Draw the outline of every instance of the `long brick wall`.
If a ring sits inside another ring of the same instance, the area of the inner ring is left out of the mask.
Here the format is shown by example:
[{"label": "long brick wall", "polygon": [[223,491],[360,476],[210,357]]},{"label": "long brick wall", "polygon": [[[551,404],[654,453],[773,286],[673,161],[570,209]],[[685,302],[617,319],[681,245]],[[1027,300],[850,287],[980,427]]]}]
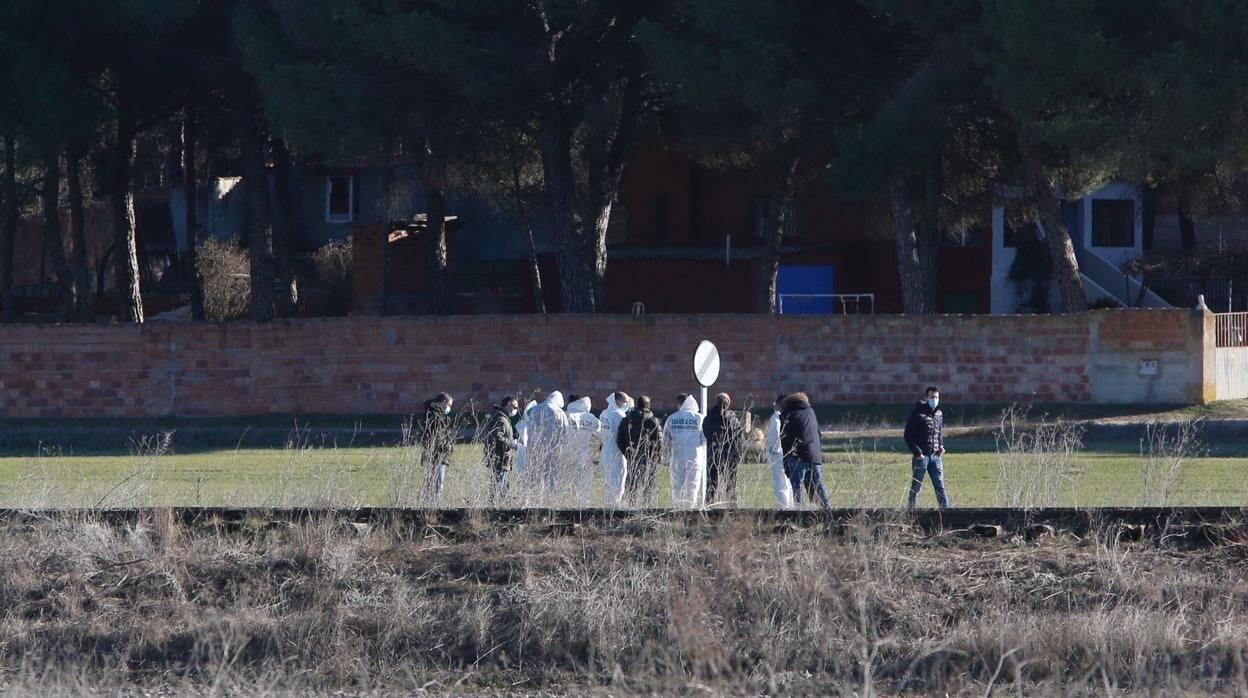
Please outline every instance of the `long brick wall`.
[{"label": "long brick wall", "polygon": [[[972,402],[1025,400],[1194,402],[1202,400],[1200,356],[1203,316],[1187,311],[1100,311],[1072,316],[851,316],[845,317],[653,316],[640,320],[619,316],[477,316],[442,318],[352,318],[279,321],[267,325],[152,322],[142,326],[11,326],[0,329],[0,417],[184,416],[321,413],[404,413],[441,389],[485,404],[504,393],[527,395],[559,389],[601,398],[617,387],[636,395],[645,392],[666,406],[677,392],[695,390],[690,357],[698,341],[707,337],[718,344],[724,362],[719,389],[766,404],[778,392],[806,389],[817,402],[897,402],[912,399],[928,383],[940,384],[948,401]],[[1136,376],[1137,362],[1159,359],[1161,376]],[[1122,385],[1101,381],[1106,370]]]}]

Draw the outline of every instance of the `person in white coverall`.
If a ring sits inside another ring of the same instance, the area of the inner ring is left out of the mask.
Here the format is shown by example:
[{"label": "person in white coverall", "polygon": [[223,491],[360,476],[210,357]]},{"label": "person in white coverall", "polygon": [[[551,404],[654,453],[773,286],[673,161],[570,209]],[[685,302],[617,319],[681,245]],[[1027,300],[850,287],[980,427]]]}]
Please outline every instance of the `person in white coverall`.
[{"label": "person in white coverall", "polygon": [[600,438],[600,420],[593,415],[591,399],[587,397],[581,397],[568,405],[566,413],[569,423],[569,431],[565,442],[567,467],[570,469],[566,476],[568,481],[573,487],[577,506],[587,506],[590,502],[594,477],[594,441]]},{"label": "person in white coverall", "polygon": [[781,394],[776,400],[773,413],[769,421],[765,436],[765,449],[770,468],[774,494],[779,508],[787,509],[792,507],[792,496],[791,485],[784,469],[784,454],[780,439],[780,430],[781,426],[780,415],[781,405],[787,396]]},{"label": "person in white coverall", "polygon": [[672,490],[672,504],[674,508],[698,508],[702,506],[705,493],[706,473],[706,443],[702,428],[703,416],[700,412],[695,398],[687,396],[678,411],[668,417],[664,426],[664,445],[667,450],[671,472]]},{"label": "person in white coverall", "polygon": [[526,468],[532,473],[530,479],[536,482],[539,493],[548,497],[555,492],[558,479],[564,470],[565,449],[570,423],[564,409],[564,399],[561,391],[553,391],[546,399],[531,410],[527,418],[529,422],[526,459]]},{"label": "person in white coverall", "polygon": [[528,418],[529,412],[538,404],[533,400],[529,400],[524,409],[521,418],[516,425],[517,450],[514,467],[517,477],[522,477],[526,468],[528,433],[529,423]]},{"label": "person in white coverall", "polygon": [[626,417],[629,400],[627,395],[618,391],[607,397],[607,408],[602,411],[599,417],[601,447],[600,462],[603,478],[603,493],[605,506],[611,507],[618,506],[622,500],[627,474],[627,460],[617,446],[617,434],[619,426]]}]

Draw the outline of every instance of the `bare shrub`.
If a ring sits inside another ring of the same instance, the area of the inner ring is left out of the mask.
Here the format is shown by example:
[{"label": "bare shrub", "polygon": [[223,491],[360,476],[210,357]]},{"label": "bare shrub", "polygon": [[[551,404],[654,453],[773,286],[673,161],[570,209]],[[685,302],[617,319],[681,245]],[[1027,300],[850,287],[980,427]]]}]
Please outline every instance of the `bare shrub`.
[{"label": "bare shrub", "polygon": [[[356,472],[336,443],[316,443],[309,433],[295,430],[282,451],[284,458],[282,468],[268,493],[260,502],[266,506],[283,507],[355,507],[361,504],[356,481]],[[368,468],[377,456],[370,453],[361,469]]]},{"label": "bare shrub", "polygon": [[54,463],[63,456],[62,448],[40,442],[35,456],[27,459],[6,505],[28,511],[36,511],[62,504],[70,499],[64,479],[57,477],[53,471]]},{"label": "bare shrub", "polygon": [[1140,449],[1142,484],[1140,503],[1144,506],[1167,506],[1176,487],[1187,459],[1200,455],[1203,448],[1200,437],[1201,424],[1199,420],[1185,420],[1171,424],[1152,422],[1146,424],[1144,434],[1140,440]]},{"label": "bare shrub", "polygon": [[132,466],[129,473],[113,484],[94,501],[92,507],[97,509],[105,506],[116,507],[140,506],[147,504],[146,497],[159,460],[172,452],[173,440],[173,430],[157,434],[137,437],[131,441],[130,447]]},{"label": "bare shrub", "polygon": [[419,491],[421,479],[420,467],[422,448],[420,444],[419,433],[413,416],[409,415],[401,424],[401,442],[396,454],[387,465],[385,494],[388,507],[415,507],[419,502]]},{"label": "bare shrub", "polygon": [[324,295],[326,311],[334,315],[346,315],[351,307],[353,288],[353,239],[349,237],[344,240],[330,242],[315,250],[310,257],[316,278],[315,285]]},{"label": "bare shrub", "polygon": [[219,321],[238,319],[245,316],[250,302],[250,259],[248,251],[240,247],[236,238],[221,241],[208,236],[199,245],[197,252],[197,262],[202,281],[205,314],[208,319]]},{"label": "bare shrub", "polygon": [[1002,412],[998,430],[994,434],[998,466],[995,502],[997,506],[1020,508],[1052,507],[1057,505],[1068,487],[1073,483],[1075,476],[1071,466],[1072,458],[1082,446],[1083,426],[1058,420],[1050,423],[1047,415],[1042,415],[1034,425],[1029,425],[1027,419],[1030,407],[1012,404]]},{"label": "bare shrub", "polygon": [[872,440],[869,450],[863,440],[849,439],[843,444],[843,457],[849,468],[846,479],[846,496],[851,506],[873,510],[898,506],[902,503],[904,490],[900,489],[898,479],[894,470],[889,466],[883,465],[878,450],[878,439]]}]

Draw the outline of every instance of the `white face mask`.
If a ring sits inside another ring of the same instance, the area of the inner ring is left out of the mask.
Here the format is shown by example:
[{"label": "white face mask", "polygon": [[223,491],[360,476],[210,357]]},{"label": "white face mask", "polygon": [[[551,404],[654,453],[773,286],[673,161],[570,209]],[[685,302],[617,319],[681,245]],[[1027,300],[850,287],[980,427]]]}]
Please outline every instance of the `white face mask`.
[{"label": "white face mask", "polygon": [[518,413],[518,409],[514,408],[513,408],[509,410],[508,415],[509,417],[514,418]]},{"label": "white face mask", "polygon": [[936,409],[939,404],[939,397],[930,397],[926,400],[928,405],[932,410]]},{"label": "white face mask", "polygon": [[449,414],[451,411],[451,407],[450,405],[446,405],[443,409],[444,414]]}]

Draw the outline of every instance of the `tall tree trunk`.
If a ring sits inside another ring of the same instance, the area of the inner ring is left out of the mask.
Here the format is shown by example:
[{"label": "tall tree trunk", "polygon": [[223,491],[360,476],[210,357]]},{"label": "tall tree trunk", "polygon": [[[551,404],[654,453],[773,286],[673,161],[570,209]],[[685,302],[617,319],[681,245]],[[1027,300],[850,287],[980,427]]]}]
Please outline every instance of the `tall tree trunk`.
[{"label": "tall tree trunk", "polygon": [[89,259],[85,226],[85,212],[80,165],[82,156],[78,149],[70,147],[66,152],[66,174],[68,181],[68,191],[71,225],[71,236],[73,248],[72,273],[76,306],[73,311],[76,319],[82,322],[90,322],[94,320],[94,291],[90,278]]},{"label": "tall tree trunk", "polygon": [[571,135],[560,116],[554,113],[559,107],[550,107],[542,122],[539,139],[543,167],[547,213],[554,240],[564,312],[598,312],[594,275],[596,264],[592,256],[594,248],[585,244],[584,237],[576,206],[575,181],[571,160]]},{"label": "tall tree trunk", "polygon": [[525,201],[524,191],[520,175],[521,156],[515,152],[514,142],[509,142],[512,146],[510,150],[511,170],[511,186],[518,213],[526,229],[528,240],[528,257],[530,276],[534,298],[536,312],[545,314],[546,310],[541,272],[538,258],[536,242],[533,230],[534,224],[531,212]]},{"label": "tall tree trunk", "polygon": [[44,161],[44,185],[42,194],[44,223],[43,228],[44,245],[50,260],[58,290],[57,320],[62,322],[68,319],[77,303],[74,293],[74,284],[67,260],[59,215],[60,193],[60,166],[59,147],[48,148]]},{"label": "tall tree trunk", "polygon": [[447,236],[445,222],[445,194],[441,188],[430,183],[426,180],[425,188],[426,210],[426,229],[424,233],[426,249],[426,275],[429,292],[429,311],[436,315],[444,315],[452,312],[449,285]]},{"label": "tall tree trunk", "polygon": [[903,312],[908,315],[923,315],[931,313],[930,298],[925,289],[917,233],[914,223],[908,194],[904,180],[899,179],[891,186],[889,199],[891,218],[895,234],[898,270],[902,294]]},{"label": "tall tree trunk", "polygon": [[595,81],[595,96],[590,99],[586,127],[584,154],[587,173],[585,199],[587,207],[580,215],[581,221],[591,223],[592,227],[581,232],[585,236],[586,258],[592,261],[592,284],[596,312],[607,311],[605,278],[608,261],[607,236],[612,208],[618,194],[628,150],[631,146],[635,126],[642,101],[642,80],[639,74],[625,77],[623,84],[613,87],[611,76],[616,70],[608,70]]},{"label": "tall tree trunk", "polygon": [[940,210],[943,197],[943,159],[939,142],[928,157],[925,176],[925,196],[923,216],[917,235],[919,270],[919,276],[927,314],[933,314],[939,311],[939,258],[942,240],[942,233],[940,225]]},{"label": "tall tree trunk", "polygon": [[607,312],[605,278],[608,260],[607,249],[607,233],[611,211],[615,194],[613,190],[600,192],[600,203],[595,210],[587,213],[582,219],[592,221],[592,228],[584,232],[586,250],[584,254],[587,259],[592,261],[592,288],[596,312]]},{"label": "tall tree trunk", "polygon": [[276,274],[280,291],[278,301],[280,311],[283,315],[290,316],[297,314],[298,295],[298,286],[294,268],[294,251],[296,243],[296,221],[293,203],[293,194],[291,172],[291,157],[288,149],[282,138],[273,138],[274,184],[276,206],[274,232]]},{"label": "tall tree trunk", "polygon": [[16,317],[16,300],[13,294],[13,273],[16,229],[18,224],[19,212],[18,190],[16,180],[16,144],[12,136],[6,133],[4,138],[5,152],[5,173],[4,188],[6,208],[6,214],[0,242],[0,299],[3,303],[3,321],[12,322]]},{"label": "tall tree trunk", "polygon": [[255,116],[256,102],[251,88],[240,86],[234,90],[233,116],[240,146],[248,210],[251,300],[252,318],[258,322],[266,322],[275,318],[273,239],[273,230],[268,181],[265,170],[265,158],[260,132]]},{"label": "tall tree trunk", "polygon": [[1181,248],[1185,251],[1191,252],[1197,250],[1197,231],[1195,223],[1191,215],[1189,202],[1186,192],[1181,192],[1178,197],[1177,212],[1179,223]]},{"label": "tall tree trunk", "polygon": [[198,177],[197,164],[198,126],[193,109],[188,107],[184,116],[182,174],[185,197],[186,259],[186,270],[190,294],[190,306],[191,318],[196,321],[203,321],[205,317],[202,276],[198,266]]},{"label": "tall tree trunk", "polygon": [[1043,165],[1024,152],[1023,166],[1025,183],[1029,197],[1037,212],[1038,221],[1052,258],[1054,277],[1059,289],[1064,312],[1072,313],[1086,311],[1087,305],[1075,251],[1068,231],[1062,219],[1060,201]]},{"label": "tall tree trunk", "polygon": [[764,241],[763,252],[760,262],[760,292],[757,305],[758,312],[764,314],[775,314],[778,310],[777,281],[785,228],[789,223],[787,219],[796,188],[796,172],[799,159],[795,157],[783,165],[776,183],[776,187],[770,199],[764,222]]},{"label": "tall tree trunk", "polygon": [[544,314],[547,312],[545,303],[542,279],[533,227],[530,223],[526,222],[526,227],[528,238],[528,258],[536,312]]},{"label": "tall tree trunk", "polygon": [[110,180],[110,195],[113,211],[114,248],[113,261],[121,322],[144,323],[144,313],[141,294],[133,188],[133,180],[136,152],[136,127],[134,121],[123,109],[119,115]]}]

